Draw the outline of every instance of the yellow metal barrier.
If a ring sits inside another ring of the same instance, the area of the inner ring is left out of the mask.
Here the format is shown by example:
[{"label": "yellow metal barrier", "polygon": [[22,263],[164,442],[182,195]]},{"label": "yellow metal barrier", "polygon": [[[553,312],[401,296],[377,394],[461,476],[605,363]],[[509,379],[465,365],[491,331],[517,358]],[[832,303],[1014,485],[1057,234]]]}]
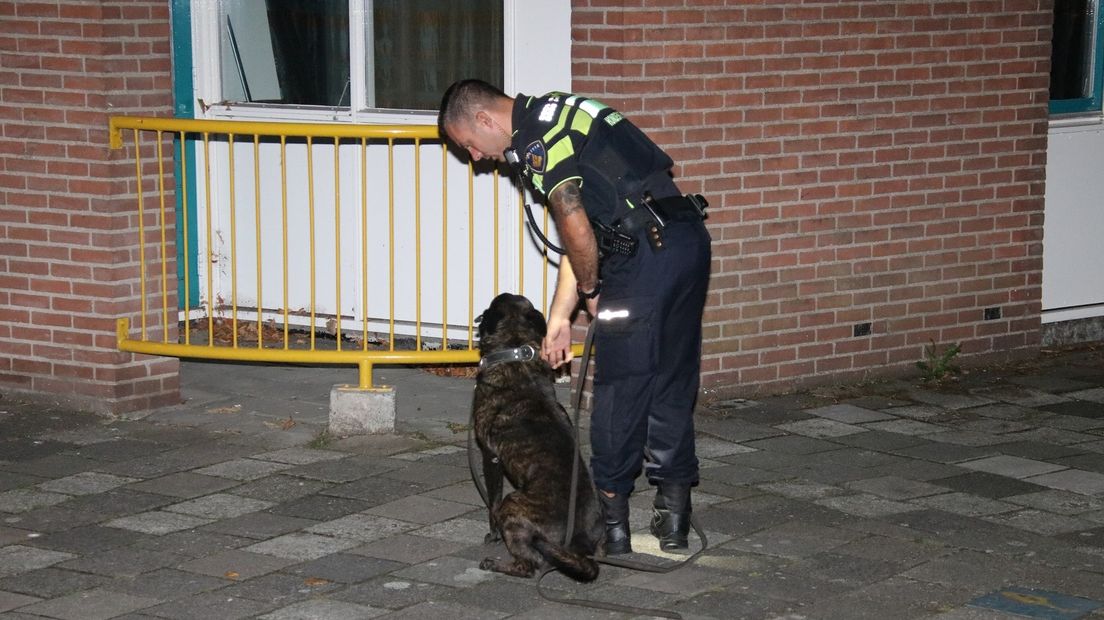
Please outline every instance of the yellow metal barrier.
[{"label": "yellow metal barrier", "polygon": [[[360,389],[372,389],[372,369],[375,364],[437,365],[478,361],[473,319],[489,299],[477,301],[474,287],[477,252],[474,170],[467,166],[467,206],[466,237],[458,241],[467,247],[467,315],[450,322],[448,273],[457,266],[449,260],[449,152],[434,126],[368,126],[114,117],[110,121],[111,148],[129,148],[134,160],[138,221],[141,307],[137,326],[128,317],[117,320],[117,346],[122,351],[165,356],[265,362],[358,365]],[[441,219],[440,265],[423,266],[423,206],[422,151],[440,147],[440,209],[432,214]],[[309,300],[306,306],[291,310],[289,255],[304,251],[288,237],[302,208],[306,209]],[[342,204],[359,201],[359,247],[355,251],[360,279],[343,283],[350,249],[341,245],[350,235],[342,221]],[[188,248],[197,238],[206,240],[194,275],[188,260],[183,260],[181,298],[201,300],[183,312],[176,309],[175,244]],[[400,334],[396,317],[397,261],[407,270],[413,258],[413,317],[402,322],[408,333]],[[413,240],[396,237],[396,193],[399,183],[413,183]],[[483,233],[490,236],[493,291],[497,295],[500,270],[498,176],[495,171],[493,218]],[[369,149],[386,153],[386,189],[369,198]],[[187,217],[172,217],[173,187],[185,205],[194,200],[205,224],[192,231]],[[263,177],[273,184],[272,171],[262,165],[262,149],[279,162],[278,201],[264,199]],[[413,178],[396,180],[396,145],[413,147]],[[315,178],[316,151],[332,147],[333,183]],[[276,269],[283,289],[279,308],[266,308],[266,276]],[[524,290],[526,230],[519,214],[517,291]],[[170,152],[188,143],[194,144],[201,170],[190,170],[187,156],[178,158],[175,180]],[[351,176],[341,172],[351,158],[358,167],[359,196],[341,198]],[[291,204],[289,181],[290,176],[305,175],[306,204]],[[551,264],[541,256],[540,307],[547,307]],[[388,268],[382,274],[369,262],[370,247],[386,246]],[[425,322],[423,300],[430,291],[440,296],[439,316]],[[334,290],[329,312],[318,311],[320,278]],[[229,296],[215,290],[216,268],[224,270],[229,262]],[[334,222],[328,245],[315,225],[321,211]],[[289,146],[302,151],[306,168],[289,171]],[[239,343],[239,330],[251,324],[256,328],[256,345]],[[385,295],[388,316],[369,318],[369,302],[380,303]],[[225,165],[214,175],[228,180],[227,192],[218,193],[211,162]],[[358,329],[350,329],[345,307],[359,305]],[[232,335],[224,345],[216,343],[216,326],[229,326]],[[262,231],[278,218],[279,238],[266,238]],[[355,285],[361,293],[356,300],[342,299],[342,289]],[[255,232],[249,243],[238,241],[243,222]],[[333,335],[332,349],[319,346],[319,330]],[[331,205],[316,204],[317,188],[329,191]],[[412,243],[412,256],[397,256],[396,243]],[[396,337],[413,337],[413,349],[396,348]],[[334,256],[333,265],[318,265],[320,250]],[[156,209],[146,209],[148,192],[157,193]],[[265,259],[278,243],[280,261]],[[229,220],[216,230],[213,220],[227,214]],[[193,277],[204,279],[199,291],[191,290]],[[438,350],[425,350],[431,338],[440,341]],[[222,200],[224,215],[216,214],[213,203]],[[193,184],[202,188],[197,197],[187,195]],[[255,260],[255,267],[243,269],[240,260]],[[229,255],[214,250],[217,237]],[[240,303],[246,295],[256,295],[252,305]],[[252,198],[250,206],[238,204],[242,195]],[[237,159],[252,159],[252,166],[239,165]],[[547,235],[550,223],[546,213],[543,228]],[[422,270],[440,269],[429,278]],[[238,218],[251,207],[252,217]],[[516,204],[521,207],[524,197],[518,193]],[[376,224],[386,219],[385,232]],[[385,340],[387,348],[372,348]],[[206,341],[197,332],[205,327]],[[150,226],[157,230],[147,238]]]}]

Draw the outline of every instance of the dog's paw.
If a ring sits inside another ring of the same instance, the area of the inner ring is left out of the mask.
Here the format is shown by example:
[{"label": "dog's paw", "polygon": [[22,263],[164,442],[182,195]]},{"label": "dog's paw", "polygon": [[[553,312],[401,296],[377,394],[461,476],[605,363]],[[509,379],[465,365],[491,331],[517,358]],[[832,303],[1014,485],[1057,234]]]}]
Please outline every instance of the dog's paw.
[{"label": "dog's paw", "polygon": [[502,538],[499,532],[496,531],[492,531],[485,535],[484,544],[491,544],[501,542]]},{"label": "dog's paw", "polygon": [[486,571],[497,571],[497,563],[495,559],[487,557],[479,563],[479,568]]}]

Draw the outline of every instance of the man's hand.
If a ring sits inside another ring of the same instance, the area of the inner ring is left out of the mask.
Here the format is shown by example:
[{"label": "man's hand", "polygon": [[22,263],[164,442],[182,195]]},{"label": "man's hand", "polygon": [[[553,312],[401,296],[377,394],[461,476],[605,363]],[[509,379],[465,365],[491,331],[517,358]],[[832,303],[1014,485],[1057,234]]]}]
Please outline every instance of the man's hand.
[{"label": "man's hand", "polygon": [[554,370],[574,359],[571,347],[571,332],[572,328],[570,320],[552,318],[549,322],[546,335],[542,342],[541,351],[541,356]]}]

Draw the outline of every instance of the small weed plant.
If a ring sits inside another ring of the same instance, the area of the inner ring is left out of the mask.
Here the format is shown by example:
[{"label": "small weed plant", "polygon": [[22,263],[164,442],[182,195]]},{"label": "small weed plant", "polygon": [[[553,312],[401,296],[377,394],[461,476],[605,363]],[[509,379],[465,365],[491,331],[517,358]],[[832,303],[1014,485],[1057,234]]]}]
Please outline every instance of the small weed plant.
[{"label": "small weed plant", "polygon": [[947,347],[941,352],[933,340],[929,346],[925,347],[925,359],[915,363],[922,373],[922,379],[926,382],[939,382],[954,374],[958,374],[961,370],[953,361],[961,350],[960,344],[953,344]]}]

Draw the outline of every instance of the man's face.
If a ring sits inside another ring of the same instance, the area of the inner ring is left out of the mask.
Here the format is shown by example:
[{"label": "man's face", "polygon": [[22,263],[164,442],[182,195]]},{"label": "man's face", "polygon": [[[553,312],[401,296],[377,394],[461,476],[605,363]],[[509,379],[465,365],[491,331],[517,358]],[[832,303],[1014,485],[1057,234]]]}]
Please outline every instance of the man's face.
[{"label": "man's face", "polygon": [[470,123],[455,123],[446,127],[446,131],[453,142],[468,152],[474,161],[479,161],[486,158],[499,162],[504,162],[503,151],[509,147],[509,137],[488,119],[482,119],[478,117]]}]

